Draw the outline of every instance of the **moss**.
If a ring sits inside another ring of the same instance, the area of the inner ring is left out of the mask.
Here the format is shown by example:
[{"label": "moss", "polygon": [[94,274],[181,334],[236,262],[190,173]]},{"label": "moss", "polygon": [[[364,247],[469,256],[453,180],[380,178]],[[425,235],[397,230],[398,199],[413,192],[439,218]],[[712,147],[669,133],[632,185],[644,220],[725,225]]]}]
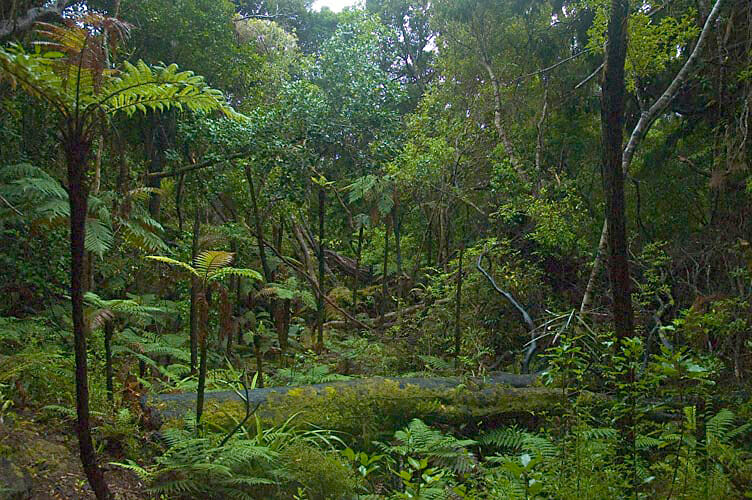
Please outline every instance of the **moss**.
[{"label": "moss", "polygon": [[[278,425],[296,414],[298,423],[305,423],[312,427],[323,428],[343,432],[366,444],[385,435],[389,435],[416,417],[430,423],[461,424],[482,419],[506,420],[524,414],[554,409],[561,396],[561,392],[544,388],[525,388],[517,389],[495,386],[489,387],[463,387],[452,389],[432,389],[410,385],[400,386],[398,381],[387,379],[375,379],[355,385],[337,385],[318,390],[314,388],[298,388],[282,394],[272,393],[258,412],[265,426]],[[246,409],[240,401],[220,402],[208,400],[203,421],[209,428],[219,431],[229,431],[243,418]]]},{"label": "moss", "polygon": [[359,479],[351,468],[346,465],[333,453],[328,453],[303,443],[297,443],[283,450],[281,458],[295,486],[303,488],[311,500],[337,499],[354,497],[361,485]]}]

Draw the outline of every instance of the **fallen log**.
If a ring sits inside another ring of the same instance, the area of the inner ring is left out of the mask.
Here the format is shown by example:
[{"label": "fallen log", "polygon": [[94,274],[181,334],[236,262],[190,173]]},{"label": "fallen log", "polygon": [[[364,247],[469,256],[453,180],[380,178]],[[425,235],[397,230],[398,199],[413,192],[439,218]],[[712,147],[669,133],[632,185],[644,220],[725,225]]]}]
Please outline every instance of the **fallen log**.
[{"label": "fallen log", "polygon": [[[294,387],[273,387],[249,391],[250,404],[259,408],[256,413],[265,425],[279,425],[294,416],[299,422],[314,428],[324,428],[339,431],[367,441],[384,432],[390,432],[414,418],[420,418],[425,421],[453,424],[476,423],[481,420],[516,421],[544,410],[554,411],[562,396],[561,390],[533,386],[536,376],[504,373],[496,373],[482,378],[438,377],[434,378],[402,377],[391,378],[377,377]],[[202,422],[210,428],[228,433],[243,419],[247,405],[241,395],[244,391],[206,392],[206,405]],[[179,420],[193,409],[196,395],[192,393],[153,395],[143,398],[142,403],[158,426],[163,420]]]}]

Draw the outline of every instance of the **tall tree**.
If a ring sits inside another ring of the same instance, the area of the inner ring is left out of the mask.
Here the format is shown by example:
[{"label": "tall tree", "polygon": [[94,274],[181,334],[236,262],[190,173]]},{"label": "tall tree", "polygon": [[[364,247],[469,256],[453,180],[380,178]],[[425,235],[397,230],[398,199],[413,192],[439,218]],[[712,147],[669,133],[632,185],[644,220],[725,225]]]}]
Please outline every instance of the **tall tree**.
[{"label": "tall tree", "polygon": [[625,200],[624,187],[624,173],[622,169],[624,105],[626,92],[625,65],[627,50],[627,25],[629,14],[629,0],[612,0],[608,31],[608,35],[603,82],[601,116],[603,158],[602,169],[604,189],[606,200],[606,218],[608,226],[609,270],[611,280],[613,300],[612,309],[615,333],[619,339],[633,335],[634,325],[627,245]]}]

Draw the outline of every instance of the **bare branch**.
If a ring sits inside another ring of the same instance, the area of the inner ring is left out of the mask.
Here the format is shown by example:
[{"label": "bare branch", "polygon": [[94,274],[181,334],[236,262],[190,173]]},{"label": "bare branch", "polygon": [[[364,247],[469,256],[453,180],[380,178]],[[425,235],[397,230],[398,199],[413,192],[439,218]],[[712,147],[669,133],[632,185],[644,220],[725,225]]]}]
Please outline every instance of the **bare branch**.
[{"label": "bare branch", "polygon": [[0,20],[0,40],[15,34],[24,32],[28,30],[38,21],[44,18],[52,16],[60,17],[65,8],[79,0],[58,0],[50,4],[28,9],[25,14],[14,19]]}]

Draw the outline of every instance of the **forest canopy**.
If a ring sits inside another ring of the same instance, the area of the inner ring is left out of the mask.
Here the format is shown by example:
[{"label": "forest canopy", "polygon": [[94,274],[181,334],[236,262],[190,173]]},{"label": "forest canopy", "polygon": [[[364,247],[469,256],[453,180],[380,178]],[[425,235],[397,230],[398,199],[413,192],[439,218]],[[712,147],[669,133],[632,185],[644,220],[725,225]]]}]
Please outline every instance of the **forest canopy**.
[{"label": "forest canopy", "polygon": [[736,0],[365,0],[342,10],[315,9],[311,0],[13,0],[0,7],[0,293],[0,498],[177,498],[413,499],[748,498],[752,493],[750,375],[752,364],[752,174],[749,122],[752,87],[752,3]]}]

